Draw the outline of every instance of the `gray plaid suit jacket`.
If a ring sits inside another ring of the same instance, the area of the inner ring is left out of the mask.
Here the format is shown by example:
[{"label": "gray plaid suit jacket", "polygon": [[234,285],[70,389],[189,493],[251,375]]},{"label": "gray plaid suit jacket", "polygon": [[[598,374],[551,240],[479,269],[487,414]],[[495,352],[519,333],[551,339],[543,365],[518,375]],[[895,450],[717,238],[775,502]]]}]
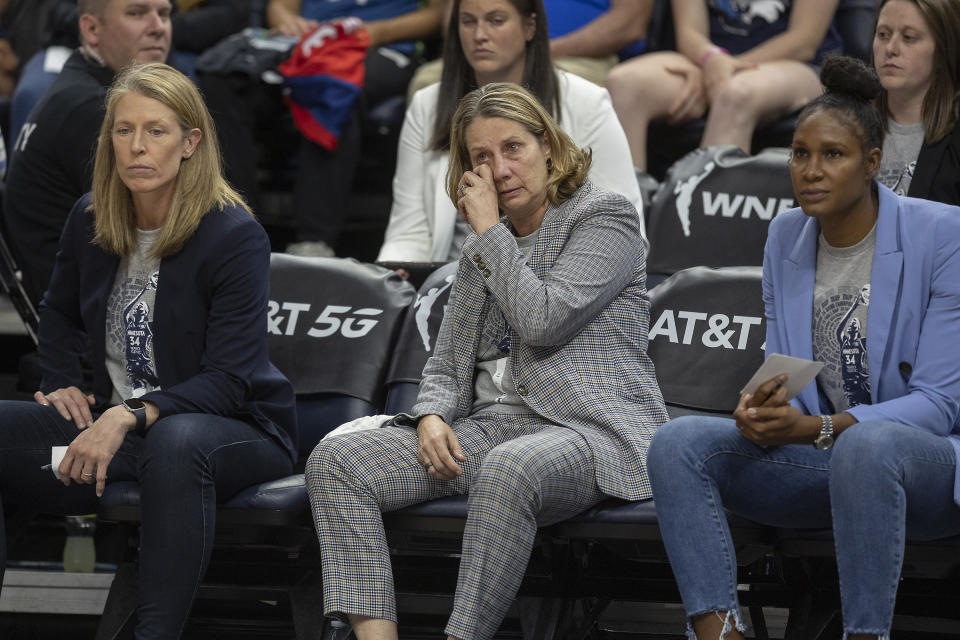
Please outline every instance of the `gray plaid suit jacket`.
[{"label": "gray plaid suit jacket", "polygon": [[528,264],[506,223],[493,226],[481,235],[471,234],[464,243],[457,276],[432,357],[426,363],[416,405],[401,423],[435,413],[449,424],[469,414],[473,400],[476,355],[482,327],[489,308],[488,296],[493,296],[513,330],[510,364],[518,392],[533,410],[548,421],[578,431],[593,451],[598,486],[605,494],[634,501],[652,496],[645,466],[647,447],[656,429],[668,418],[647,349],[650,304],[646,294],[645,258],[637,211],[622,195],[603,192],[588,182],[563,204],[547,210]]}]

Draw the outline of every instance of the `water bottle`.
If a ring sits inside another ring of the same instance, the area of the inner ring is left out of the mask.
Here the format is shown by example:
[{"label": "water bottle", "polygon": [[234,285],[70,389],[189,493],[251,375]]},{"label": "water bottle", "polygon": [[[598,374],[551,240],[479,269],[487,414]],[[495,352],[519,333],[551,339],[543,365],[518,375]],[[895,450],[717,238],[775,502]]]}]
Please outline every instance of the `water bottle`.
[{"label": "water bottle", "polygon": [[69,516],[65,517],[67,535],[63,553],[63,566],[65,572],[79,572],[90,573],[94,571],[96,559],[94,536],[96,524],[95,515],[88,515],[84,516]]}]

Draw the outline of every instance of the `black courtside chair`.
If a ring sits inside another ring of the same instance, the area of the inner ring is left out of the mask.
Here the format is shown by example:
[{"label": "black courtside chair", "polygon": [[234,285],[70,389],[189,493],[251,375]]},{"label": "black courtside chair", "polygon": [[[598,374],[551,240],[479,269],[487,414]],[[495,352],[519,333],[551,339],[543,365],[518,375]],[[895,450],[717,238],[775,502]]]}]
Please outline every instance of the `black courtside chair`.
[{"label": "black courtside chair", "polygon": [[696,266],[721,267],[748,265],[761,266],[769,222],[778,214],[794,206],[794,196],[789,174],[787,149],[767,149],[752,156],[733,146],[720,146],[693,151],[674,163],[652,197],[652,202],[647,211],[647,232],[651,247],[647,262],[648,288],[652,288],[667,276],[684,269]]},{"label": "black courtside chair", "polygon": [[[736,405],[740,390],[763,360],[765,326],[761,294],[761,267],[692,268],[676,272],[650,292],[651,310],[648,352],[655,364],[658,379],[670,417],[693,414],[729,416]],[[578,619],[572,618],[569,603],[560,624],[571,638],[586,638],[604,610],[613,600],[671,602],[680,601],[660,535],[653,500],[630,502],[610,499],[554,527],[550,534],[568,543],[573,561],[566,582],[576,586],[567,599],[571,602],[579,599],[584,606]],[[765,559],[772,549],[774,530],[731,516],[731,523],[744,582],[753,582],[757,573],[767,570]],[[740,595],[750,611],[755,638],[768,637],[759,600],[749,593]]]}]

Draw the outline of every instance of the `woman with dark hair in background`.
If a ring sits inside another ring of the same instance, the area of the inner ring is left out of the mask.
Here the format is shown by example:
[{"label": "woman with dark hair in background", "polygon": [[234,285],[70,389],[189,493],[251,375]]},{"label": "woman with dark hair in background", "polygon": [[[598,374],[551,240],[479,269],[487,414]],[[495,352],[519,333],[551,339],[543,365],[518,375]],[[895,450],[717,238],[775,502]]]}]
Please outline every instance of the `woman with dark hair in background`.
[{"label": "woman with dark hair in background", "polygon": [[460,98],[474,89],[490,82],[513,82],[527,87],[542,103],[579,147],[591,149],[593,156],[590,178],[601,188],[624,195],[641,213],[641,232],[643,236],[642,204],[624,132],[614,113],[606,90],[570,73],[553,69],[543,0],[454,0],[444,45],[442,81],[417,92],[407,110],[400,138],[390,219],[378,261],[444,262],[456,260],[469,227],[446,196],[445,174],[447,166],[450,120]]},{"label": "woman with dark hair in background", "polygon": [[886,132],[879,181],[899,194],[928,199],[960,206],[960,30],[960,4],[955,0],[883,0],[878,9],[873,46],[873,61],[883,87],[877,103]]},{"label": "woman with dark hair in background", "polygon": [[874,70],[857,59],[834,58],[827,61],[820,76],[827,93],[803,108],[793,136],[790,172],[799,207],[775,217],[770,226],[763,267],[763,293],[767,320],[766,351],[824,362],[818,377],[789,402],[786,398],[786,375],[780,373],[741,398],[732,419],[691,416],[672,420],[657,431],[647,458],[662,535],[690,622],[690,637],[742,639],[744,629],[738,605],[736,557],[724,509],[768,526],[834,529],[845,639],[889,639],[906,539],[936,539],[960,533],[960,485],[956,485],[960,447],[960,208],[897,195],[875,181],[883,148],[883,129],[872,102],[881,89]]}]

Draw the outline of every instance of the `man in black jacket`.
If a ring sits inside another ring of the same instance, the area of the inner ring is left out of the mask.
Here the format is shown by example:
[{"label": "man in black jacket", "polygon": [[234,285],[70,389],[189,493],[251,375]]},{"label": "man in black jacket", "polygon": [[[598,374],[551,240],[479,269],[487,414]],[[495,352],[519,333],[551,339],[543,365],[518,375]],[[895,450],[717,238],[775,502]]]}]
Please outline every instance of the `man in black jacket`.
[{"label": "man in black jacket", "polygon": [[13,145],[9,166],[4,204],[4,221],[7,238],[22,271],[25,289],[35,304],[39,301],[50,277],[63,224],[74,202],[90,188],[93,153],[103,116],[104,95],[116,72],[132,62],[166,61],[171,42],[170,0],[78,0],[81,46],[68,60],[57,79],[32,110]]}]

